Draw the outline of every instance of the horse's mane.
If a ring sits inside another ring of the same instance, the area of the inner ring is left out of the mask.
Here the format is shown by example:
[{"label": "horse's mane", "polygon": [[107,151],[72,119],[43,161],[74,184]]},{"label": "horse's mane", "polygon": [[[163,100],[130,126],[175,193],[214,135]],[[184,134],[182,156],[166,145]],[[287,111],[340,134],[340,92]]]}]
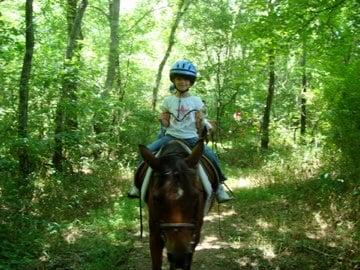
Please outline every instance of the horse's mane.
[{"label": "horse's mane", "polygon": [[163,147],[162,151],[160,156],[175,156],[184,158],[184,157],[188,156],[188,153],[181,144],[180,142],[176,141],[171,141]]}]

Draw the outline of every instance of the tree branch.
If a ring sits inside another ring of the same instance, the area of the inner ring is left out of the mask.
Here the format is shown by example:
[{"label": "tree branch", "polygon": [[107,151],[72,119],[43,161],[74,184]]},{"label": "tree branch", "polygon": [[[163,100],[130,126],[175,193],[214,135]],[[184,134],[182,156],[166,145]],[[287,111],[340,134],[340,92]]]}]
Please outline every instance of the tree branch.
[{"label": "tree branch", "polygon": [[109,19],[109,14],[108,14],[102,9],[96,6],[89,5],[89,8],[91,8],[98,11],[100,14],[104,16],[108,19]]},{"label": "tree branch", "polygon": [[125,31],[128,32],[129,32],[133,30],[147,15],[157,10],[159,10],[164,9],[169,7],[161,7],[157,9],[155,8],[153,8],[144,13],[143,16],[138,19],[130,28]]},{"label": "tree branch", "polygon": [[[322,9],[312,11],[310,10],[309,12],[314,15],[313,16],[307,20],[304,21],[304,24],[298,29],[301,31],[306,27],[314,20],[318,17],[319,14],[330,10],[332,12],[337,8],[343,4],[347,0],[340,0],[340,1],[331,6],[326,7]],[[304,19],[304,15],[301,16],[297,16],[301,18],[299,19]]]}]

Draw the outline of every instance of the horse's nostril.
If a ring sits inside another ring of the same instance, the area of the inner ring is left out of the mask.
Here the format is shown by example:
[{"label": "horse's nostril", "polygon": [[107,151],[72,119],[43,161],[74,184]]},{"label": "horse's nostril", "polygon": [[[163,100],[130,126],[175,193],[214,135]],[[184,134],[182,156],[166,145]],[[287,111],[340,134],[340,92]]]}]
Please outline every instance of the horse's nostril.
[{"label": "horse's nostril", "polygon": [[192,259],[192,253],[190,252],[183,253],[171,252],[172,253],[167,253],[168,260],[170,264],[176,267],[175,269],[179,269],[177,268],[184,269],[191,269],[188,267],[190,267]]},{"label": "horse's nostril", "polygon": [[170,252],[166,255],[168,255],[168,260],[171,262],[177,263],[183,260],[184,258],[185,257],[181,254],[174,252]]}]

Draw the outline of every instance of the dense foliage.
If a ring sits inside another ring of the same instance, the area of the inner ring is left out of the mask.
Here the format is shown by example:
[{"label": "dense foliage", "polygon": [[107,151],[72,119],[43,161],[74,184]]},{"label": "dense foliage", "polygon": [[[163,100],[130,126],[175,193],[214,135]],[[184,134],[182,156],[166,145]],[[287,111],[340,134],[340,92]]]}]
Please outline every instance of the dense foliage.
[{"label": "dense foliage", "polygon": [[[109,4],[116,0],[89,1],[81,25],[73,58],[66,58],[71,29],[70,8],[79,5],[81,1],[33,1],[35,45],[29,87],[27,136],[20,136],[18,126],[19,83],[25,49],[25,1],[0,1],[0,263],[0,269],[111,269],[125,261],[134,241],[135,204],[124,199],[137,158],[137,144],[147,143],[156,137],[158,129],[158,112],[152,110],[153,89],[158,68],[169,42],[169,35],[180,0],[154,1],[147,0],[121,1],[120,8],[118,56],[109,54],[111,39]],[[217,122],[216,140],[212,145],[218,152],[229,176],[236,178],[240,167],[241,175],[255,174],[254,182],[260,185],[301,183],[310,180],[324,200],[320,203],[327,211],[333,201],[341,209],[351,231],[355,231],[350,249],[354,249],[359,240],[359,210],[360,182],[360,61],[360,3],[355,0],[289,0],[285,1],[235,0],[191,1],[175,33],[174,44],[162,74],[159,99],[168,94],[169,83],[167,74],[170,63],[180,58],[190,58],[198,67],[200,76],[192,91],[200,95],[206,101],[209,117]],[[270,108],[269,149],[260,148],[260,128],[266,110],[271,68],[275,75],[273,100]],[[25,148],[29,157],[30,171],[26,177],[19,166],[19,151]],[[111,88],[105,85],[109,63],[118,62],[115,80]],[[62,142],[61,170],[53,164],[57,138]],[[351,253],[352,258],[347,265],[360,266],[360,258]],[[60,107],[64,111],[63,122],[58,122],[56,116]],[[91,259],[107,254],[101,266]],[[102,231],[95,239],[90,235],[98,230]],[[341,194],[347,194],[346,201],[341,202]],[[132,2],[134,7],[126,9],[127,2]],[[61,252],[61,246],[71,245]]]}]

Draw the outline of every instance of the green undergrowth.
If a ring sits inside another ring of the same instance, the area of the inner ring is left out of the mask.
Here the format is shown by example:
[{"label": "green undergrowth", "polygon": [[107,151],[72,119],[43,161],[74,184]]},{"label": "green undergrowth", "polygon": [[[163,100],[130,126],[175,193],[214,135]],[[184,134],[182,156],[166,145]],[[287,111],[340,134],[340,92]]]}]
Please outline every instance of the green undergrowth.
[{"label": "green undergrowth", "polygon": [[[358,269],[360,265],[360,223],[360,196],[359,179],[342,176],[335,167],[325,166],[317,152],[308,152],[302,148],[283,152],[275,151],[261,152],[254,149],[239,157],[234,152],[219,151],[223,166],[236,199],[223,207],[231,211],[223,217],[223,237],[221,241],[226,243],[218,258],[210,249],[197,252],[205,265],[212,265],[224,269]],[[138,201],[127,199],[125,195],[130,183],[130,173],[120,174],[107,168],[96,173],[79,173],[68,175],[52,175],[36,180],[34,196],[28,209],[18,207],[18,196],[11,185],[11,180],[5,173],[2,178],[8,180],[1,183],[0,235],[2,240],[0,247],[0,269],[8,270],[67,269],[92,269],[96,270],[109,269],[127,269],[142,270],[134,266],[139,231],[138,218]],[[216,234],[216,221],[209,221],[209,226],[215,227],[208,233]]]},{"label": "green undergrowth", "polygon": [[[360,227],[359,220],[360,198],[359,190],[343,182],[339,182],[332,179],[320,177],[303,183],[283,184],[272,184],[267,186],[244,189],[235,191],[236,197],[233,207],[239,215],[238,217],[231,217],[225,222],[237,224],[237,229],[226,234],[229,241],[237,241],[247,248],[239,249],[239,257],[244,257],[250,256],[251,260],[257,264],[260,269],[357,269],[360,265]],[[250,255],[245,253],[252,249]]]},{"label": "green undergrowth", "polygon": [[[119,265],[126,263],[129,253],[132,249],[138,228],[137,219],[138,212],[136,202],[127,199],[123,194],[129,184],[127,180],[113,172],[103,172],[99,175],[78,173],[69,175],[53,175],[43,179],[37,179],[34,190],[34,196],[26,209],[18,203],[19,194],[4,193],[1,199],[1,210],[0,235],[2,240],[0,246],[0,269],[30,269],[119,269]],[[7,184],[4,189],[14,190]],[[12,179],[7,179],[10,184]]]},{"label": "green undergrowth", "polygon": [[137,212],[135,204],[123,198],[121,198],[113,202],[112,206],[92,211],[84,219],[75,219],[71,222],[49,224],[48,233],[46,240],[47,244],[47,248],[43,251],[43,255],[41,264],[47,269],[117,269],[128,260],[128,254],[132,249],[135,240],[136,228],[135,216]]},{"label": "green undergrowth", "polygon": [[[225,226],[232,229],[224,232],[226,242],[238,246],[237,263],[247,269],[360,269],[360,179],[349,175],[344,168],[336,167],[334,162],[329,167],[320,152],[303,148],[282,152],[276,151],[258,152],[262,157],[262,162],[247,166],[225,166],[226,174],[230,176],[229,184],[233,186],[235,199],[229,207],[236,213],[224,218]],[[224,153],[222,156],[224,160],[237,158],[231,154]],[[227,261],[224,265],[228,265],[232,262]],[[247,160],[245,156],[238,158]]]}]

